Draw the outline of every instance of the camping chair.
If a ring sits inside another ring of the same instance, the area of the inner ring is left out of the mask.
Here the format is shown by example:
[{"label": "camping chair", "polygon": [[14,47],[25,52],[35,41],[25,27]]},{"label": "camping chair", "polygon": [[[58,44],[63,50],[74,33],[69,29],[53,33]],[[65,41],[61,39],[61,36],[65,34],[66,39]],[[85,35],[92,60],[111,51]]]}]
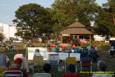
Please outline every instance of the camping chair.
[{"label": "camping chair", "polygon": [[23,77],[23,73],[19,70],[8,70],[10,71],[6,71],[3,73],[3,77]]},{"label": "camping chair", "polygon": [[[66,60],[66,66],[71,65],[69,64],[77,65],[78,64],[76,58],[77,57],[68,57]],[[77,72],[77,67],[76,70]],[[66,70],[66,69],[65,68],[65,70]]]},{"label": "camping chair", "polygon": [[43,62],[43,56],[35,56],[34,59],[33,63],[34,61],[34,72],[40,72],[42,70]]},{"label": "camping chair", "polygon": [[87,70],[88,72],[88,70],[91,71],[92,71],[92,62],[89,58],[85,57],[81,59],[80,63],[80,67],[81,71],[83,71]]},{"label": "camping chair", "polygon": [[47,73],[37,73],[33,74],[33,77],[51,77],[51,74]]}]

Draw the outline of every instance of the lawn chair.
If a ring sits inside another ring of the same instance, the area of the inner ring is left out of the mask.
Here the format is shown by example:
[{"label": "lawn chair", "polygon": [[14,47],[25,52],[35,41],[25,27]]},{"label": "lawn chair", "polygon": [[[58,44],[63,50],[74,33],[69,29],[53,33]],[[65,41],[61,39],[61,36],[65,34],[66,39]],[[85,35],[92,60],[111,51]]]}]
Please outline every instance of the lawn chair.
[{"label": "lawn chair", "polygon": [[92,61],[88,58],[85,57],[81,59],[80,63],[80,67],[81,71],[85,71],[86,70],[87,71],[89,71],[87,70],[92,71]]},{"label": "lawn chair", "polygon": [[23,73],[19,70],[8,70],[10,71],[6,71],[3,73],[3,77],[23,77]]},{"label": "lawn chair", "polygon": [[37,73],[33,74],[33,77],[51,77],[51,74],[47,73]]}]

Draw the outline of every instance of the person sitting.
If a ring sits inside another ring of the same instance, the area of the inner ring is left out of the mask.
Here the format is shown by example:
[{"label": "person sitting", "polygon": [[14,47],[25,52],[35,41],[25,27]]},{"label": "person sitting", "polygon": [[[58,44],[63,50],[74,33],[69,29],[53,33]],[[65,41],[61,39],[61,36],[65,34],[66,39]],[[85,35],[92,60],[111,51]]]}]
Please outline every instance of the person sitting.
[{"label": "person sitting", "polygon": [[58,69],[59,72],[64,72],[65,70],[65,65],[63,60],[59,60]]},{"label": "person sitting", "polygon": [[46,73],[52,74],[50,75],[53,77],[55,76],[51,73],[51,65],[47,63],[43,65],[43,71]]},{"label": "person sitting", "polygon": [[66,48],[65,52],[67,53],[71,53],[72,52],[70,48]]},{"label": "person sitting", "polygon": [[61,77],[80,77],[80,75],[81,74],[77,73],[76,74],[75,65],[71,64],[69,65],[68,66],[68,72],[62,73]]},{"label": "person sitting", "polygon": [[25,69],[21,68],[22,66],[22,62],[23,62],[22,58],[17,58],[13,61],[12,66],[9,70],[18,70],[23,72],[23,77],[28,77],[28,75]]},{"label": "person sitting", "polygon": [[75,48],[74,49],[74,53],[79,53],[79,51],[77,47]]},{"label": "person sitting", "polygon": [[36,49],[34,55],[35,56],[41,56],[40,51],[39,49]]}]

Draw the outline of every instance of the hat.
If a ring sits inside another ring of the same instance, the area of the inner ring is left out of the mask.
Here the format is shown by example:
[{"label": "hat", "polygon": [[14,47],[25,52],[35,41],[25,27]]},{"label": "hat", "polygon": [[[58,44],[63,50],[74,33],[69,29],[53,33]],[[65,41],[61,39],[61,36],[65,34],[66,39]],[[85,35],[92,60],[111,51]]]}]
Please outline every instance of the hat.
[{"label": "hat", "polygon": [[22,59],[20,58],[16,58],[14,61],[15,64],[21,64],[22,63]]},{"label": "hat", "polygon": [[18,58],[23,59],[24,58],[23,54],[17,54],[14,56],[14,60],[16,60]]}]

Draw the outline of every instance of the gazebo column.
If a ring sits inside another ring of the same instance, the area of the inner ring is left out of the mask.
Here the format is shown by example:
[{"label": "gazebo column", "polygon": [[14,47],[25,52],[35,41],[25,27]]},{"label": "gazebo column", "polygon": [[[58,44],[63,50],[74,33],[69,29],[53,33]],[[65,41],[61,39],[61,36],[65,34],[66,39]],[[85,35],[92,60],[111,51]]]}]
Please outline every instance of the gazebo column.
[{"label": "gazebo column", "polygon": [[63,35],[61,35],[60,38],[61,43],[63,43]]},{"label": "gazebo column", "polygon": [[79,35],[77,35],[77,40],[79,40]]},{"label": "gazebo column", "polygon": [[92,37],[91,33],[89,36],[89,41],[91,44]]},{"label": "gazebo column", "polygon": [[73,39],[75,39],[75,35],[72,35]]},{"label": "gazebo column", "polygon": [[63,36],[61,36],[61,43],[63,43]]}]

